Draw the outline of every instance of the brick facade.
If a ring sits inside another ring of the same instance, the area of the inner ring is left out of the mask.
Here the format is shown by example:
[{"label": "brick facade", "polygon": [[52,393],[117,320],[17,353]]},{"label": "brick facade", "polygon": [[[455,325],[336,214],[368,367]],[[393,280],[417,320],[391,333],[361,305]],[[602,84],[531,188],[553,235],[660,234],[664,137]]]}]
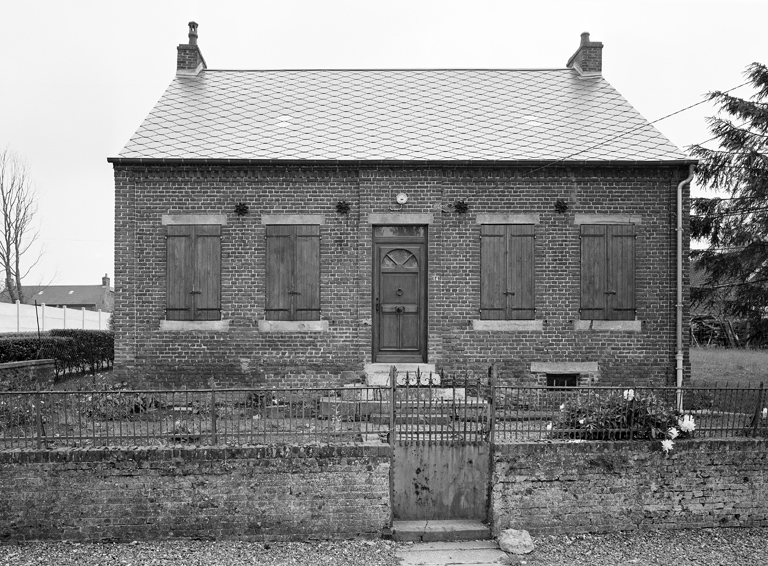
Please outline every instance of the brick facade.
[{"label": "brick facade", "polygon": [[389,484],[389,447],[268,446],[249,448],[158,448],[114,450],[104,449],[0,452],[0,542],[47,539],[132,541],[177,538],[258,540],[294,540],[368,537],[377,538],[390,521]]},{"label": "brick facade", "polygon": [[[115,163],[116,198],[115,235],[116,291],[114,321],[116,336],[115,370],[138,383],[154,386],[198,386],[213,380],[219,385],[315,385],[344,383],[360,379],[372,349],[372,215],[393,214],[395,194],[405,191],[409,202],[396,213],[432,218],[428,228],[428,361],[443,370],[484,372],[491,363],[499,362],[501,379],[513,384],[541,378],[530,373],[532,362],[596,362],[598,370],[588,377],[601,383],[673,383],[675,339],[675,209],[677,184],[688,175],[686,166],[551,166],[540,170],[515,166],[239,165],[161,165]],[[258,322],[265,317],[265,230],[261,214],[324,215],[320,230],[321,268],[321,318],[329,326],[322,332],[259,332]],[[222,230],[222,318],[229,322],[227,331],[163,329],[166,287],[165,229],[160,217],[171,214],[206,214],[227,215]],[[501,213],[539,215],[535,230],[535,281],[537,329],[475,330],[472,321],[479,319],[480,281],[480,228],[477,215]],[[619,330],[579,327],[580,245],[577,215],[617,215],[636,218],[636,301],[639,329]],[[451,206],[460,199],[469,205],[467,214],[457,214]],[[250,213],[239,217],[233,209],[240,201],[250,206]],[[338,214],[335,206],[340,200],[352,204],[349,214]],[[559,213],[554,204],[564,200],[568,210]],[[688,210],[688,187],[682,209]]]},{"label": "brick facade", "polygon": [[768,484],[764,473],[768,456],[768,445],[765,440],[730,439],[726,440],[679,440],[668,457],[661,451],[659,442],[590,442],[575,444],[514,444],[496,446],[491,511],[494,534],[509,528],[528,530],[533,533],[558,535],[565,533],[717,527],[768,527]]}]

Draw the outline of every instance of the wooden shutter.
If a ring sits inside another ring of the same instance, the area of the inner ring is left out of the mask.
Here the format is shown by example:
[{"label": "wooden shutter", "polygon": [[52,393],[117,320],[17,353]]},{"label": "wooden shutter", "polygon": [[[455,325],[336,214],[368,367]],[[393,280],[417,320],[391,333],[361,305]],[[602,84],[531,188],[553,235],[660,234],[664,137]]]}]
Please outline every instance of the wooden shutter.
[{"label": "wooden shutter", "polygon": [[320,231],[318,225],[268,225],[267,236],[266,319],[271,320],[320,320]]},{"label": "wooden shutter", "polygon": [[291,294],[293,283],[293,244],[294,226],[286,225],[267,225],[266,230],[266,320],[292,320],[291,305]]},{"label": "wooden shutter", "polygon": [[534,240],[534,226],[529,224],[519,225],[481,225],[481,319],[492,320],[523,320],[535,318]]},{"label": "wooden shutter", "polygon": [[296,253],[294,293],[295,314],[293,320],[320,320],[320,234],[318,225],[296,225]]},{"label": "wooden shutter", "polygon": [[193,297],[191,293],[194,283],[193,276],[194,254],[194,233],[193,226],[179,225],[168,225],[167,230],[167,258],[166,265],[167,269],[166,314],[166,320],[194,320],[194,315]]},{"label": "wooden shutter", "polygon": [[221,266],[220,225],[196,225],[195,230],[195,285],[194,292],[195,320],[220,320],[221,272]]},{"label": "wooden shutter", "polygon": [[602,320],[607,319],[606,299],[606,239],[607,225],[581,225],[581,301],[580,318],[587,320]]},{"label": "wooden shutter", "polygon": [[608,320],[633,320],[635,316],[635,238],[634,225],[581,225],[581,319]]},{"label": "wooden shutter", "polygon": [[530,224],[507,225],[508,272],[507,295],[507,306],[508,310],[507,319],[514,320],[529,320],[535,318],[534,275],[534,225]]},{"label": "wooden shutter", "polygon": [[219,225],[169,225],[167,229],[167,261],[166,320],[219,320],[221,316],[220,306],[221,284],[221,250]]},{"label": "wooden shutter", "polygon": [[607,273],[608,281],[607,298],[608,318],[612,320],[635,320],[635,238],[634,225],[611,225],[608,230],[607,249]]}]

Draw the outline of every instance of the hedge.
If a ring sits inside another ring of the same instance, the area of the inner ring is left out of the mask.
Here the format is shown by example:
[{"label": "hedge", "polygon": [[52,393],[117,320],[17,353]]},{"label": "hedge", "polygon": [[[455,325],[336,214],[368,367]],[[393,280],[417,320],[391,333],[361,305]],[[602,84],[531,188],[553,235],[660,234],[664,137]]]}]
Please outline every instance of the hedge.
[{"label": "hedge", "polygon": [[108,331],[60,329],[42,333],[39,337],[35,333],[3,335],[0,339],[0,363],[50,358],[55,360],[56,376],[71,373],[92,372],[110,367],[114,360],[114,334]]}]

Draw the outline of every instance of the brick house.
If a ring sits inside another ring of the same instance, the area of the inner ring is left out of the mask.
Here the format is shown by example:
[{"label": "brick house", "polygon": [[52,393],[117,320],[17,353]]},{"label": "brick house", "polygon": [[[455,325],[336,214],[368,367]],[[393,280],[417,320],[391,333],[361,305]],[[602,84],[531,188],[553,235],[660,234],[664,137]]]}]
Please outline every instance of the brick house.
[{"label": "brick house", "polygon": [[602,45],[585,34],[566,67],[547,70],[356,70],[238,71],[208,69],[197,44],[197,24],[190,23],[189,43],[177,46],[177,76],[119,155],[113,158],[116,196],[116,370],[157,386],[201,386],[214,377],[218,384],[315,385],[349,383],[367,375],[370,383],[388,366],[482,372],[497,361],[504,379],[513,383],[674,383],[676,373],[688,372],[687,345],[676,334],[676,325],[688,324],[678,293],[686,297],[687,262],[678,269],[678,257],[688,253],[687,231],[677,242],[677,222],[687,229],[689,159],[641,116],[602,76]]}]

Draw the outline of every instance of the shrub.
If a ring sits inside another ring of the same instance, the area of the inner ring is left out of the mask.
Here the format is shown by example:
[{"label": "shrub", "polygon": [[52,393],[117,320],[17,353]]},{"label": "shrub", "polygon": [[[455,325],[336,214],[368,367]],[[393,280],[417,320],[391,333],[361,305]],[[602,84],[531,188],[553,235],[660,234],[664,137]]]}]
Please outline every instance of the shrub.
[{"label": "shrub", "polygon": [[114,360],[114,334],[109,331],[68,329],[50,330],[50,335],[55,338],[65,339],[69,342],[58,342],[54,344],[53,356],[57,361],[57,375],[64,373],[79,373],[89,371],[93,374],[98,370],[110,367]]},{"label": "shrub", "polygon": [[652,393],[637,393],[629,388],[623,392],[613,391],[606,394],[580,395],[567,401],[562,405],[557,421],[552,424],[550,436],[557,438],[579,438],[589,440],[646,439],[666,439],[669,429],[677,427],[681,415],[674,407],[674,402],[665,402]]}]

